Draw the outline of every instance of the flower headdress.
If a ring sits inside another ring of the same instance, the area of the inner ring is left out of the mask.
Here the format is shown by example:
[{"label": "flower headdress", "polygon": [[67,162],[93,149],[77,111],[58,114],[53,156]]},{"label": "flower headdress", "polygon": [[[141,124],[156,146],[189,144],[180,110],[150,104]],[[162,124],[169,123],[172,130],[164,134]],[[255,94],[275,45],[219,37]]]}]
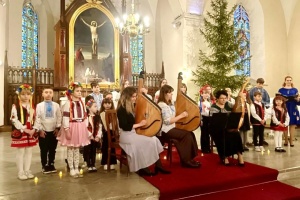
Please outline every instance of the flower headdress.
[{"label": "flower headdress", "polygon": [[22,91],[23,90],[25,89],[30,91],[32,96],[34,92],[34,90],[30,85],[26,84],[23,84],[19,86],[16,91],[16,94],[19,95]]},{"label": "flower headdress", "polygon": [[70,96],[74,91],[76,87],[82,87],[81,83],[79,82],[71,82],[66,92],[64,93],[68,96]]},{"label": "flower headdress", "polygon": [[88,109],[92,107],[91,106],[94,104],[92,103],[96,103],[94,99],[90,99],[86,104],[86,106]]},{"label": "flower headdress", "polygon": [[21,85],[16,89],[16,93],[18,96],[20,108],[21,116],[21,122],[23,125],[25,121],[24,118],[23,111],[24,113],[20,97],[20,93],[24,90],[26,90],[30,91],[31,95],[30,100],[30,108],[34,108],[33,102],[32,100],[32,96],[34,92],[34,91],[33,87],[27,84],[23,84]]}]

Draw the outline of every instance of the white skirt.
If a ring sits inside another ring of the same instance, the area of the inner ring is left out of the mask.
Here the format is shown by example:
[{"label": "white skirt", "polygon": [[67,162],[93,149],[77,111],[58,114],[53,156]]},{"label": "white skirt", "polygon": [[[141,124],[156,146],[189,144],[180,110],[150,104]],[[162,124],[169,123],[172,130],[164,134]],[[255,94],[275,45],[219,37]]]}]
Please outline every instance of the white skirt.
[{"label": "white skirt", "polygon": [[120,137],[120,145],[127,155],[130,172],[135,172],[139,170],[140,169],[148,167],[156,162],[159,158],[159,154],[163,151],[163,147],[157,137],[154,136],[152,137],[141,135],[136,134],[136,132],[134,129],[130,131],[125,131],[121,130]]}]

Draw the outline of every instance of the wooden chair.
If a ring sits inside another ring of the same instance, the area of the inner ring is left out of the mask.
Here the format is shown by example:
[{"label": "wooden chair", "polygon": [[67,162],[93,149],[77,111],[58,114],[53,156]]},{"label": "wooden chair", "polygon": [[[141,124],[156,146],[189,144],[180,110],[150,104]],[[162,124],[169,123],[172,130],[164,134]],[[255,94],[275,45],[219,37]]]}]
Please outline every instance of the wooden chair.
[{"label": "wooden chair", "polygon": [[161,135],[159,139],[160,139],[160,140],[163,144],[167,143],[168,148],[167,151],[167,155],[166,157],[168,161],[169,159],[169,164],[171,167],[172,163],[172,150],[174,145],[175,147],[175,143],[178,142],[176,139],[171,139],[167,137],[166,133],[162,133],[162,137]]},{"label": "wooden chair", "polygon": [[[116,110],[108,110],[106,111],[105,112],[105,117],[107,130],[108,140],[108,151],[107,168],[109,172],[110,170],[110,159],[111,155],[114,155],[119,160],[120,164],[120,169],[121,169],[123,164],[125,164],[126,165],[128,169],[127,172],[127,177],[129,173],[129,169],[127,157],[126,153],[124,152],[119,144],[119,138],[120,136]],[[116,149],[115,154],[112,154],[111,150],[114,149]]]}]

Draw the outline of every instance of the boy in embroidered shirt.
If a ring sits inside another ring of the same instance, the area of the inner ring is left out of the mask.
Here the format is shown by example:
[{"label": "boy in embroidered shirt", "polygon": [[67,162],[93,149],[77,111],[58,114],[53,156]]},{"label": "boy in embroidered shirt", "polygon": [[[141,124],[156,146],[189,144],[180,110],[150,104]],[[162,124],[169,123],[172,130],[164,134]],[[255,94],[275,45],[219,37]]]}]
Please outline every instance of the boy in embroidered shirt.
[{"label": "boy in embroidered shirt", "polygon": [[61,126],[62,116],[59,104],[52,101],[53,95],[53,88],[44,88],[42,94],[44,101],[38,104],[36,108],[36,118],[35,122],[34,127],[39,134],[39,141],[40,153],[42,168],[42,172],[46,174],[56,172],[54,165],[55,156],[56,152],[57,142],[56,136]]}]

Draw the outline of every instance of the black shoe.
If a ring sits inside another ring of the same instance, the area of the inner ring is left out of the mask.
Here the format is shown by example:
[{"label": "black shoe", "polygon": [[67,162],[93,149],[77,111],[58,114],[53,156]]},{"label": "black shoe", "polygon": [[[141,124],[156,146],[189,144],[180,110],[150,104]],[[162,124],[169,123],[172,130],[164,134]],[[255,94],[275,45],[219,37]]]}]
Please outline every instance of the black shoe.
[{"label": "black shoe", "polygon": [[281,149],[277,147],[276,149],[275,147],[275,152],[281,152]]},{"label": "black shoe", "polygon": [[284,146],[288,146],[288,144],[286,143],[284,143]]},{"label": "black shoe", "polygon": [[204,150],[206,149],[200,151],[205,154],[210,154],[212,152],[209,150]]},{"label": "black shoe", "polygon": [[155,170],[155,174],[157,174],[159,172],[163,174],[171,174],[171,172],[161,167],[157,167],[156,165]]},{"label": "black shoe", "polygon": [[290,147],[294,147],[294,144],[290,144]]},{"label": "black shoe", "polygon": [[227,161],[226,163],[224,158],[223,162],[222,160],[223,165],[228,166],[230,166],[230,164],[228,160],[227,158],[228,163]]},{"label": "black shoe", "polygon": [[201,166],[197,164],[192,162],[193,161],[189,161],[187,162],[182,163],[182,166],[188,168],[198,168]]},{"label": "black shoe", "polygon": [[50,163],[49,168],[50,173],[56,173],[57,171],[54,165],[52,163],[51,165]]},{"label": "black shoe", "polygon": [[46,174],[50,174],[51,173],[50,166],[46,165],[45,165],[42,170],[43,173]]},{"label": "black shoe", "polygon": [[282,148],[281,147],[280,152],[286,152],[286,150]]},{"label": "black shoe", "polygon": [[263,141],[263,145],[266,146],[270,145],[265,141]]},{"label": "black shoe", "polygon": [[197,165],[201,166],[201,163],[200,162],[195,160],[191,160],[191,162]]},{"label": "black shoe", "polygon": [[157,174],[152,172],[147,168],[142,168],[144,169],[140,169],[138,172],[139,175],[142,176],[153,176]]},{"label": "black shoe", "polygon": [[245,165],[244,161],[243,163],[238,162],[240,163],[237,164],[241,167],[244,167]]}]

